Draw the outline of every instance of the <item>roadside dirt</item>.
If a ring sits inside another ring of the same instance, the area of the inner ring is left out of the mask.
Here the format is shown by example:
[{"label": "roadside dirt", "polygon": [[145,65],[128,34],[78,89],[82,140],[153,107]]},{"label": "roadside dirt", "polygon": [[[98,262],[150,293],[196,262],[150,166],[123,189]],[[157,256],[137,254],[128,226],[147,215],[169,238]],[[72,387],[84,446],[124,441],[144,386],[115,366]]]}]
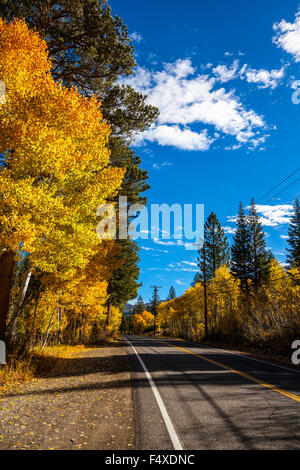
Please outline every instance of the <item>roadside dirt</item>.
[{"label": "roadside dirt", "polygon": [[107,347],[83,350],[76,357],[60,360],[58,365],[44,378],[35,379],[29,383],[7,391],[0,396],[0,450],[30,449],[41,450],[66,450],[71,449],[108,450],[126,450],[134,448],[133,410],[132,402],[131,379],[128,357],[123,343],[117,343]]}]

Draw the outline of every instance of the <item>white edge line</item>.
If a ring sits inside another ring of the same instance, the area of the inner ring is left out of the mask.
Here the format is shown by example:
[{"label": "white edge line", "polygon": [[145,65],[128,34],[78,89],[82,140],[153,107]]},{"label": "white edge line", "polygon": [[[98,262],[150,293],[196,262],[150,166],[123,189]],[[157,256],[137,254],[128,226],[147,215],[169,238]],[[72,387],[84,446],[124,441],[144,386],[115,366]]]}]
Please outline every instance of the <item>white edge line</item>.
[{"label": "white edge line", "polygon": [[182,446],[172,423],[165,406],[163,402],[160,394],[146,366],[135,348],[130,341],[125,338],[125,339],[129,344],[135,353],[142,367],[149,382],[155,397],[163,418],[165,424],[174,448],[174,450],[180,450],[178,451],[184,450]]}]

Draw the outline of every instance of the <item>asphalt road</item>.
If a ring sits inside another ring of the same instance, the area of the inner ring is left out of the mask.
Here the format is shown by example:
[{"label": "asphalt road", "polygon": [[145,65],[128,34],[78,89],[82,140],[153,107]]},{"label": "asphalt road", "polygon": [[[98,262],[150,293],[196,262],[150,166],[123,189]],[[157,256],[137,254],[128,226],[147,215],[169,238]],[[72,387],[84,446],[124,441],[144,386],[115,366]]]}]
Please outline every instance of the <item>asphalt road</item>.
[{"label": "asphalt road", "polygon": [[300,373],[277,365],[215,348],[187,342],[132,336],[125,336],[128,346],[127,351],[131,358],[136,442],[135,448],[141,450],[219,450],[300,449]]}]

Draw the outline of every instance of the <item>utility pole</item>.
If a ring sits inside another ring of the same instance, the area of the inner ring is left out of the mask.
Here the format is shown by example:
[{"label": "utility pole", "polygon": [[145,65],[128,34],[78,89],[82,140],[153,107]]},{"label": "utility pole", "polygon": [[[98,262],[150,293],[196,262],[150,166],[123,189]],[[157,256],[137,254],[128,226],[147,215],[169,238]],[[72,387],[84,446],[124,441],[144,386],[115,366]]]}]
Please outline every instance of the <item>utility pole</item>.
[{"label": "utility pole", "polygon": [[207,291],[206,272],[206,259],[205,242],[203,242],[203,269],[204,289],[204,307],[205,327],[205,336],[207,339],[208,335],[208,317],[207,298]]},{"label": "utility pole", "polygon": [[154,324],[154,336],[156,336],[156,318],[157,314],[158,300],[158,290],[162,287],[160,286],[151,286],[154,290],[153,306]]}]

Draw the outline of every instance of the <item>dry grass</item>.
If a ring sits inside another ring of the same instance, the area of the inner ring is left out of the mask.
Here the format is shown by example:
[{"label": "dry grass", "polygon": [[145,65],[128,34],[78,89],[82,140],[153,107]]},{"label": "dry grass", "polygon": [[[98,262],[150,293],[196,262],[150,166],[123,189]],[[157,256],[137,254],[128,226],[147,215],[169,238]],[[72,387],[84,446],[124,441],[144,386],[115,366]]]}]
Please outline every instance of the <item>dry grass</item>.
[{"label": "dry grass", "polygon": [[73,357],[79,354],[87,347],[83,345],[70,346],[62,345],[58,346],[48,347],[43,350],[37,348],[30,352],[25,358],[14,356],[13,355],[8,358],[8,362],[5,366],[0,366],[0,393],[16,385],[29,381],[38,376],[43,375],[49,371],[62,359]]},{"label": "dry grass", "polygon": [[78,355],[87,349],[93,349],[113,343],[117,342],[121,339],[117,331],[111,330],[105,330],[98,333],[91,345],[80,344],[78,345],[65,345],[49,346],[43,349],[39,347],[33,348],[24,358],[24,354],[9,355],[8,362],[5,366],[0,366],[0,393],[14,386],[31,380],[36,377],[47,376],[47,373],[63,359],[74,357]]},{"label": "dry grass", "polygon": [[113,329],[104,329],[106,330],[99,331],[95,336],[91,338],[91,343],[99,346],[103,346],[108,345],[115,342],[120,341],[121,338],[119,332]]},{"label": "dry grass", "polygon": [[0,392],[4,391],[8,388],[17,384],[28,381],[33,379],[35,370],[32,363],[30,359],[29,360],[21,359],[16,359],[15,357],[11,357],[6,365],[0,365]]},{"label": "dry grass", "polygon": [[66,358],[75,356],[80,353],[86,349],[87,349],[87,346],[81,344],[79,345],[74,345],[76,346],[68,345],[48,346],[41,351],[41,349],[37,348],[38,349],[33,350],[33,354],[44,355],[42,356],[49,357]]}]

